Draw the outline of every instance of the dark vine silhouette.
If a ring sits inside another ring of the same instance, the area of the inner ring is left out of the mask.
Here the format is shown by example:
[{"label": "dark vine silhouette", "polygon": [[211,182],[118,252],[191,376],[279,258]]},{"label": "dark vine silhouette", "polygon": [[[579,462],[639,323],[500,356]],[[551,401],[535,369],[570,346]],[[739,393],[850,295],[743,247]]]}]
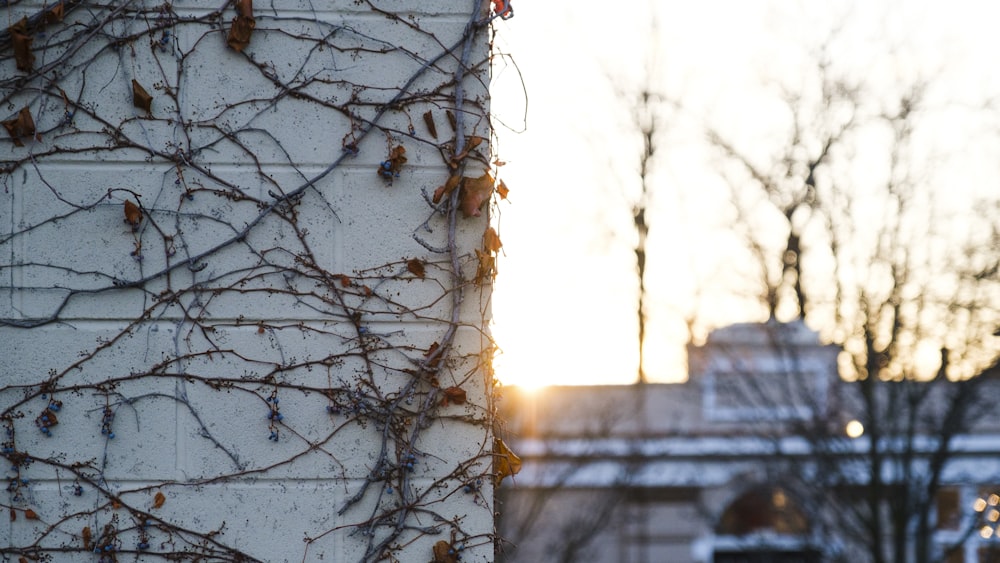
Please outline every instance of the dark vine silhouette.
[{"label": "dark vine silhouette", "polygon": [[[0,546],[5,561],[93,560],[286,561],[337,560],[396,561],[404,551],[441,562],[491,557],[494,539],[479,513],[492,521],[493,465],[492,342],[484,328],[499,239],[487,222],[495,191],[487,96],[490,22],[513,14],[508,2],[469,1],[446,16],[399,12],[399,2],[346,1],[337,15],[316,12],[311,2],[223,2],[213,8],[194,3],[65,0],[57,3],[4,2],[11,24],[0,36],[0,93],[5,137],[0,140],[4,231],[0,231],[0,336],[6,349],[0,362],[0,422],[11,539]],[[264,509],[253,523],[205,510],[250,502]],[[375,239],[407,253],[388,263],[374,263],[363,253]],[[246,548],[249,535],[264,533],[276,544],[273,554]],[[297,501],[266,515],[289,487]],[[264,502],[247,498],[270,490]]]}]

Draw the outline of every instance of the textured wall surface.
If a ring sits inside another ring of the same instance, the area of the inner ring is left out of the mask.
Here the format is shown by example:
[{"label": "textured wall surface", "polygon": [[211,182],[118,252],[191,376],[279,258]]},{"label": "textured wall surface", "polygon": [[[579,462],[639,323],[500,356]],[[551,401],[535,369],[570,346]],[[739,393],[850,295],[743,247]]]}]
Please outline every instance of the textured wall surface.
[{"label": "textured wall surface", "polygon": [[494,196],[487,113],[488,33],[492,7],[479,0],[222,2],[15,2],[4,8],[11,26],[0,39],[0,315],[0,454],[4,459],[0,548],[4,561],[458,561],[493,560],[491,342],[484,332],[494,256],[499,244],[488,227],[489,205]]}]

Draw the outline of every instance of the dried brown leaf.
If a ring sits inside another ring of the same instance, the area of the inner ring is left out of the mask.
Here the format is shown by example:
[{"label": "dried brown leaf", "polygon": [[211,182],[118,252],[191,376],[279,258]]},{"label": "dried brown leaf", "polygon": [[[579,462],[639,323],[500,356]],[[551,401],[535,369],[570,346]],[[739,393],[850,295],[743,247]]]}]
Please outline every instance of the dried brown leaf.
[{"label": "dried brown leaf", "polygon": [[252,17],[253,13],[252,0],[237,0],[235,8],[236,8],[238,14],[247,17]]},{"label": "dried brown leaf", "polygon": [[57,425],[59,423],[56,413],[47,407],[36,419],[36,424],[41,428],[49,427]]},{"label": "dried brown leaf", "polygon": [[92,536],[91,530],[89,526],[85,526],[82,530],[82,537],[84,549],[89,550],[91,546],[91,542]]},{"label": "dried brown leaf", "polygon": [[477,271],[474,283],[481,284],[491,280],[495,277],[496,263],[495,256],[489,252],[484,252],[476,249],[476,253],[478,261]]},{"label": "dried brown leaf", "polygon": [[480,177],[476,178],[465,178],[462,183],[461,201],[460,205],[461,209],[466,217],[479,217],[481,214],[481,209],[485,203],[489,200],[493,190],[494,179],[487,173]]},{"label": "dried brown leaf", "polygon": [[252,8],[250,0],[241,0],[237,5],[238,14],[233,21],[227,37],[227,45],[234,50],[241,53],[249,44],[252,33],[255,27],[255,20],[252,15]]},{"label": "dried brown leaf", "polygon": [[424,265],[422,261],[416,258],[412,258],[407,263],[407,268],[409,272],[416,276],[420,278],[424,278],[426,274]]},{"label": "dried brown leaf", "polygon": [[138,227],[142,219],[142,212],[139,206],[130,200],[125,200],[124,205],[124,210],[125,222],[131,225],[134,229]]},{"label": "dried brown leaf", "polygon": [[39,518],[37,514],[30,508],[25,510],[25,515],[26,519],[31,520],[36,520]]},{"label": "dried brown leaf", "polygon": [[404,156],[406,151],[402,145],[398,145],[392,148],[390,155],[390,159],[395,163],[398,162],[400,166],[407,161],[406,157]]},{"label": "dried brown leaf", "polygon": [[467,141],[464,153],[473,150],[479,146],[484,140],[484,138],[477,136],[470,136]]},{"label": "dried brown leaf", "polygon": [[441,403],[446,406],[451,403],[458,405],[465,404],[467,399],[466,391],[460,387],[455,386],[444,389],[443,392],[444,396]]},{"label": "dried brown leaf", "polygon": [[432,202],[436,204],[440,202],[443,197],[450,194],[454,189],[460,185],[462,178],[459,174],[452,174],[444,185],[439,187],[435,191]]},{"label": "dried brown leaf", "polygon": [[148,113],[151,113],[151,109],[152,97],[137,80],[133,79],[132,82],[133,105],[138,108],[143,110]]},{"label": "dried brown leaf", "polygon": [[61,22],[65,16],[64,2],[60,1],[55,5],[44,13],[44,22],[47,24],[51,24]]},{"label": "dried brown leaf", "polygon": [[520,471],[522,464],[521,459],[509,449],[509,447],[499,438],[494,438],[494,477],[495,485],[499,485],[502,480],[506,477],[515,475]]},{"label": "dried brown leaf", "polygon": [[432,112],[429,110],[423,114],[423,119],[426,126],[431,136],[435,139],[437,139],[437,133],[435,121],[434,121]]},{"label": "dried brown leaf", "polygon": [[31,46],[33,38],[28,31],[28,22],[25,16],[19,22],[9,27],[8,31],[10,36],[16,65],[16,69],[26,72],[30,72],[33,68],[35,57],[31,50]]},{"label": "dried brown leaf", "polygon": [[12,139],[15,146],[20,147],[24,146],[20,138],[27,137],[33,137],[36,131],[34,122],[28,107],[24,107],[19,112],[17,117],[6,121],[0,122],[7,131]]},{"label": "dried brown leaf", "polygon": [[511,5],[510,0],[492,0],[493,9],[497,16],[499,16],[504,19],[507,19],[513,15],[513,11]]},{"label": "dried brown leaf", "polygon": [[425,358],[434,358],[429,361],[427,365],[432,368],[437,367],[441,359],[440,355],[434,356],[440,347],[439,343],[435,341],[430,346],[427,351],[424,355]]},{"label": "dried brown leaf", "polygon": [[432,200],[435,204],[439,203],[445,194],[446,192],[446,186],[439,186],[435,191]]},{"label": "dried brown leaf", "polygon": [[403,166],[407,161],[405,154],[407,150],[401,145],[397,145],[390,149],[387,159],[380,164],[377,172],[379,176],[390,180],[395,177],[398,177]]},{"label": "dried brown leaf", "polygon": [[501,199],[507,199],[508,194],[509,190],[504,181],[500,180],[496,190]]},{"label": "dried brown leaf", "polygon": [[162,507],[165,502],[166,498],[164,494],[159,490],[154,497],[153,508],[158,509]]},{"label": "dried brown leaf", "polygon": [[498,252],[502,247],[502,243],[494,228],[491,226],[485,231],[483,239],[484,249],[490,252]]},{"label": "dried brown leaf", "polygon": [[458,557],[459,555],[457,551],[453,549],[451,543],[445,540],[440,540],[434,544],[432,549],[434,558],[432,563],[456,563],[459,561]]},{"label": "dried brown leaf", "polygon": [[464,149],[449,159],[449,166],[453,169],[458,169],[462,161],[468,157],[469,153],[481,144],[485,140],[481,137],[477,136],[472,136],[467,139]]}]

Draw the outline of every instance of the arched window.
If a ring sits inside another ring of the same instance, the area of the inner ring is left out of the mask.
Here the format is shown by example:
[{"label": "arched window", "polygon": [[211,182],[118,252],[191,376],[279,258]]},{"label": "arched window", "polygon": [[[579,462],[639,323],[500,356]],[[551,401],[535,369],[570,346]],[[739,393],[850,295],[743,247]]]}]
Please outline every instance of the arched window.
[{"label": "arched window", "polygon": [[808,522],[803,512],[781,487],[755,488],[743,494],[728,506],[720,519],[716,532],[723,535],[733,535],[738,536],[761,530],[770,530],[779,534],[805,535],[809,532]]},{"label": "arched window", "polygon": [[810,548],[809,541],[810,526],[807,517],[801,508],[785,490],[779,487],[762,487],[747,491],[732,502],[722,514],[717,526],[713,563],[816,563],[821,559],[818,550]]}]

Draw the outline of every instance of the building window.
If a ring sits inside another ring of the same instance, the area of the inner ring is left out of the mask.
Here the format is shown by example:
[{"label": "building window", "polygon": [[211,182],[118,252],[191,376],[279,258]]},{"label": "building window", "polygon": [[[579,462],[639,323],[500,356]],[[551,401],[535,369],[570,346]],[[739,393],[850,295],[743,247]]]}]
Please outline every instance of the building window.
[{"label": "building window", "polygon": [[817,563],[821,560],[819,550],[812,548],[808,540],[810,527],[803,511],[785,490],[779,487],[761,487],[744,493],[731,503],[722,514],[716,529],[715,545],[712,558],[712,563]]},{"label": "building window", "polygon": [[945,563],[1000,563],[1000,486],[974,486],[966,485],[943,487],[938,493],[935,500],[937,523],[935,541],[941,550],[942,558]]},{"label": "building window", "polygon": [[980,531],[983,538],[988,539],[993,536],[1000,521],[1000,495],[995,492],[991,489],[980,489],[980,495],[976,500],[974,504],[975,511],[981,515],[982,527]]},{"label": "building window", "polygon": [[805,420],[826,409],[827,380],[821,372],[796,371],[757,371],[751,372],[714,370],[705,374],[703,381],[703,409],[707,419],[717,421],[735,421]]},{"label": "building window", "polygon": [[977,563],[1000,563],[1000,546],[991,546],[980,548],[977,552],[978,559]]},{"label": "building window", "polygon": [[783,489],[776,487],[752,490],[742,495],[730,504],[721,517],[717,531],[718,534],[739,536],[762,530],[769,530],[779,534],[799,535],[808,533],[809,529],[808,523],[803,513]]},{"label": "building window", "polygon": [[827,410],[828,387],[837,377],[837,347],[821,346],[819,336],[801,321],[787,323],[773,322],[740,324],[713,331],[704,346],[689,348],[689,361],[692,376],[702,381],[703,408],[706,420],[723,422],[797,420],[806,420]]},{"label": "building window", "polygon": [[942,530],[958,530],[960,526],[962,515],[962,507],[960,491],[958,487],[945,487],[938,491],[935,499],[936,509],[936,521],[937,529]]}]

